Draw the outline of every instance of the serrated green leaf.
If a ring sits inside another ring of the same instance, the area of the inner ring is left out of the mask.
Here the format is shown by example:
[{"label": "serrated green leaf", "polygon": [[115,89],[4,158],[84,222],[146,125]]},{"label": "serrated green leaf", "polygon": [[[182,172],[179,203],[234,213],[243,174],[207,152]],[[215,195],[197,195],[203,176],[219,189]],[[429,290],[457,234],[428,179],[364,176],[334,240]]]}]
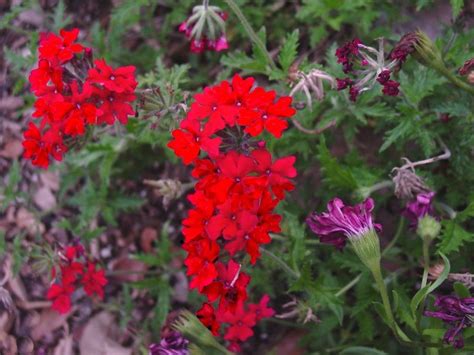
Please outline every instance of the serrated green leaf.
[{"label": "serrated green leaf", "polygon": [[449,254],[455,251],[458,251],[461,246],[466,243],[474,241],[474,234],[465,230],[456,220],[442,220],[442,231],[440,239],[442,239],[438,245],[438,250],[445,254]]},{"label": "serrated green leaf", "polygon": [[346,190],[351,191],[357,189],[358,185],[356,180],[349,169],[338,163],[336,159],[332,157],[326,145],[324,137],[322,136],[319,146],[319,152],[318,157],[321,164],[321,168],[325,179],[333,188]]},{"label": "serrated green leaf", "polygon": [[293,33],[288,34],[278,56],[280,65],[281,65],[283,72],[287,73],[290,67],[296,59],[298,53],[299,39],[299,30],[297,29],[292,32]]}]

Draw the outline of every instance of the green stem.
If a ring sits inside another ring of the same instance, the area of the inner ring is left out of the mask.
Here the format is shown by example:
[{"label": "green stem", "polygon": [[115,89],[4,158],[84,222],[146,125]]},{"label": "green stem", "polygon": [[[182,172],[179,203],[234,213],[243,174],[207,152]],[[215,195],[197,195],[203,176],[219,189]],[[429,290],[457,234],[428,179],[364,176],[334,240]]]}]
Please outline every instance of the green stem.
[{"label": "green stem", "polygon": [[430,241],[428,237],[424,237],[426,238],[423,238],[423,255],[424,269],[422,278],[421,289],[425,287],[427,284],[428,276],[429,272],[430,262],[429,249]]},{"label": "green stem", "polygon": [[394,237],[390,242],[384,249],[381,254],[383,258],[386,254],[396,243],[400,237],[404,229],[405,225],[405,220],[402,216],[402,218],[400,218],[396,233]]},{"label": "green stem", "polygon": [[396,322],[394,317],[389,298],[386,286],[384,282],[383,277],[381,271],[380,262],[374,263],[370,269],[376,282],[377,287],[381,296],[385,312],[388,319],[389,325],[397,339],[401,342],[409,345],[412,341],[408,337],[401,329]]},{"label": "green stem", "polygon": [[291,276],[292,278],[299,279],[300,275],[300,274],[295,271],[288,266],[285,262],[273,253],[266,249],[262,248],[260,248],[261,252],[266,255],[274,261],[281,266],[281,268],[287,272],[287,274]]},{"label": "green stem", "polygon": [[358,283],[362,276],[362,274],[359,274],[359,275],[343,287],[334,295],[337,297],[338,297],[342,295]]},{"label": "green stem", "polygon": [[467,83],[455,75],[447,68],[443,65],[444,66],[438,65],[430,65],[441,74],[447,78],[450,82],[459,88],[470,93],[470,94],[474,94],[474,86],[472,86]]},{"label": "green stem", "polygon": [[252,41],[264,54],[272,70],[276,70],[277,67],[265,45],[258,36],[255,32],[242,12],[237,4],[232,0],[224,0],[237,17],[243,26],[248,35]]}]

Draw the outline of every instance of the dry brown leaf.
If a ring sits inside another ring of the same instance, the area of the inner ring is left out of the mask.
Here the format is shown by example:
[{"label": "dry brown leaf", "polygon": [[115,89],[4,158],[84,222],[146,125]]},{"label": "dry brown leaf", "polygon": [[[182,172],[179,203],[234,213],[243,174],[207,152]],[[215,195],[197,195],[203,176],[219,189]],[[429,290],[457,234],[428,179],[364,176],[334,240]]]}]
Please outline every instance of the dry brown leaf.
[{"label": "dry brown leaf", "polygon": [[140,245],[142,249],[145,253],[149,253],[153,251],[153,243],[156,239],[157,241],[158,234],[157,230],[153,228],[149,227],[145,227],[147,228],[144,228],[141,234],[140,241]]},{"label": "dry brown leaf", "polygon": [[55,330],[65,325],[69,316],[69,315],[73,314],[73,310],[67,314],[61,314],[54,310],[50,309],[44,309],[40,314],[40,320],[37,325],[33,328],[31,332],[31,336],[34,341],[38,341],[44,336],[51,333]]},{"label": "dry brown leaf", "polygon": [[146,264],[140,261],[132,259],[125,257],[121,257],[121,258],[114,260],[111,265],[112,270],[114,271],[113,278],[120,281],[127,282],[134,282],[139,281],[144,279],[145,273],[148,268]]},{"label": "dry brown leaf", "polygon": [[72,355],[74,354],[73,349],[73,339],[72,335],[70,335],[65,338],[61,339],[58,344],[55,348],[53,354],[54,355]]},{"label": "dry brown leaf", "polygon": [[47,186],[41,186],[34,194],[33,199],[35,203],[41,210],[46,211],[53,209],[56,205],[56,199],[54,195],[51,191]]},{"label": "dry brown leaf", "polygon": [[14,159],[18,158],[22,153],[23,149],[22,145],[20,140],[9,140],[5,145],[1,151],[0,149],[0,156],[7,158]]},{"label": "dry brown leaf", "polygon": [[79,349],[81,355],[99,354],[102,355],[131,355],[133,351],[129,348],[126,348],[122,346],[114,340],[110,338],[110,334],[114,332],[117,325],[113,315],[104,311],[91,318],[86,325],[79,341]]},{"label": "dry brown leaf", "polygon": [[55,191],[59,190],[60,185],[60,181],[59,172],[45,171],[40,173],[40,180],[44,186],[48,187],[50,190]]},{"label": "dry brown leaf", "polygon": [[26,229],[30,235],[41,234],[45,232],[45,227],[42,223],[37,221],[33,214],[24,208],[22,206],[17,212],[15,221],[18,227],[22,229]]}]

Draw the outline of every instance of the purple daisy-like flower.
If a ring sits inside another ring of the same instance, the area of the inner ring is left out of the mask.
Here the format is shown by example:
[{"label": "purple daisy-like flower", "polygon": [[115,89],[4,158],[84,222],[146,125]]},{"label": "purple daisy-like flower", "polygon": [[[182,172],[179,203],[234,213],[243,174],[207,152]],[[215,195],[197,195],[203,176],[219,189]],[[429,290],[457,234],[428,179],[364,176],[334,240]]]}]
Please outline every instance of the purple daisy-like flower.
[{"label": "purple daisy-like flower", "polygon": [[402,215],[406,217],[410,222],[411,227],[415,227],[418,225],[418,221],[422,218],[427,215],[433,216],[434,212],[434,208],[433,208],[432,204],[435,194],[434,192],[429,192],[425,193],[419,193],[414,201],[408,203],[406,207],[402,213]]},{"label": "purple daisy-like flower", "polygon": [[462,333],[463,329],[472,326],[474,323],[474,298],[460,298],[456,296],[442,296],[437,298],[434,305],[439,309],[436,311],[425,311],[424,316],[439,318],[451,326],[446,332],[444,336],[444,341],[447,343],[452,345],[456,348],[462,348],[464,344]]},{"label": "purple daisy-like flower", "polygon": [[340,250],[345,246],[347,239],[359,239],[368,232],[372,232],[376,229],[381,230],[381,225],[373,223],[371,212],[374,208],[374,201],[370,198],[366,199],[363,203],[353,206],[346,206],[341,199],[335,198],[328,203],[327,207],[328,211],[321,214],[314,212],[305,220],[312,231],[319,236],[321,242],[324,243],[332,244]]},{"label": "purple daisy-like flower", "polygon": [[188,347],[189,341],[179,332],[174,331],[169,333],[164,337],[161,340],[159,344],[154,344],[150,345],[149,350],[149,355],[188,355],[189,353]]}]

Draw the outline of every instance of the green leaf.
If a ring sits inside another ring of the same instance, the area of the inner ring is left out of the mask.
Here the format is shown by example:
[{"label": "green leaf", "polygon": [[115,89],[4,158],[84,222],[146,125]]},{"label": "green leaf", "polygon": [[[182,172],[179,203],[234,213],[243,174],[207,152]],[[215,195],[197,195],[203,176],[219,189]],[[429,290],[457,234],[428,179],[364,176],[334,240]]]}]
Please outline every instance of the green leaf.
[{"label": "green leaf", "polygon": [[455,19],[458,17],[461,12],[464,5],[464,0],[450,0],[450,2],[452,10],[452,18]]},{"label": "green leaf", "polygon": [[410,120],[402,120],[397,126],[390,130],[386,132],[386,136],[382,145],[379,150],[381,152],[385,151],[387,149],[394,143],[401,138],[405,137],[411,130],[413,126]]},{"label": "green leaf", "polygon": [[297,29],[292,32],[293,33],[288,34],[283,45],[281,50],[279,54],[279,62],[284,72],[286,73],[295,60],[297,56],[298,52],[299,40],[299,30]]},{"label": "green leaf", "polygon": [[383,351],[372,348],[360,346],[353,346],[346,348],[338,354],[345,355],[374,355],[387,355],[387,353]]},{"label": "green leaf", "polygon": [[440,239],[442,239],[438,245],[438,250],[443,253],[448,254],[459,250],[460,246],[467,242],[471,242],[474,241],[474,234],[465,230],[456,220],[442,220],[442,231]]},{"label": "green leaf", "polygon": [[410,305],[410,309],[414,317],[416,316],[416,312],[419,306],[425,299],[427,295],[431,293],[439,287],[447,278],[449,274],[450,270],[450,264],[449,260],[443,253],[439,253],[443,259],[444,263],[444,267],[443,271],[435,282],[427,285],[423,288],[418,291],[413,298]]},{"label": "green leaf", "polygon": [[328,183],[332,187],[336,189],[341,189],[350,191],[357,190],[358,184],[351,171],[347,168],[338,163],[338,162],[330,153],[326,145],[325,141],[324,136],[321,136],[321,140],[319,146],[319,153],[318,157],[321,164],[321,168],[325,179]]},{"label": "green leaf", "polygon": [[470,297],[470,295],[471,295],[469,290],[464,284],[459,282],[455,282],[453,286],[455,292],[459,297],[466,298]]}]

